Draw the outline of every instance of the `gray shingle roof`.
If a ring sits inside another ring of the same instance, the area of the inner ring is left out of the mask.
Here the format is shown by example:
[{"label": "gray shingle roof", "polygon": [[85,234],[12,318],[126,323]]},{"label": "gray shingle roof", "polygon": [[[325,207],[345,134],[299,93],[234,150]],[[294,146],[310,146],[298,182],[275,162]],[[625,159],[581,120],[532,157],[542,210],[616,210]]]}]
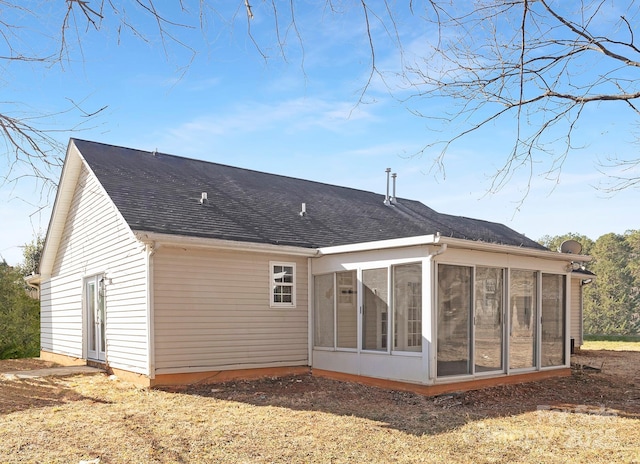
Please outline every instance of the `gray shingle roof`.
[{"label": "gray shingle roof", "polygon": [[[155,153],[74,139],[74,143],[129,225],[132,230],[270,244],[290,245],[311,248],[407,237],[439,233],[443,236],[538,249],[546,249],[536,242],[501,224],[439,213],[417,201],[400,198],[395,206],[385,206],[384,195],[370,192],[159,153]],[[200,204],[201,192],[208,192],[208,202]],[[307,215],[300,216],[301,203],[306,203]]]}]

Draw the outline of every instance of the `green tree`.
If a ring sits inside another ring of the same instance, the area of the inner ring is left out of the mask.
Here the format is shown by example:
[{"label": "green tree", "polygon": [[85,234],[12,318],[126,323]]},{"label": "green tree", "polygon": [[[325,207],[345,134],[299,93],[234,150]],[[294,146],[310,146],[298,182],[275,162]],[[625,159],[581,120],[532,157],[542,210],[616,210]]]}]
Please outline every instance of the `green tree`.
[{"label": "green tree", "polygon": [[640,334],[640,230],[632,230],[620,235],[611,233],[601,236],[595,242],[588,237],[577,233],[569,233],[558,236],[545,235],[537,241],[551,250],[557,250],[562,242],[571,239],[577,241],[583,245],[582,254],[591,255],[592,260],[586,264],[587,269],[595,273],[596,277],[592,284],[585,287],[584,310],[584,321],[585,333],[591,334],[616,335]]},{"label": "green tree", "polygon": [[39,355],[40,342],[39,301],[29,296],[25,289],[23,276],[19,269],[11,267],[5,263],[0,263],[0,359],[31,357]]},{"label": "green tree", "polygon": [[631,291],[631,295],[635,303],[635,307],[631,308],[630,321],[631,321],[632,329],[635,334],[640,334],[640,230],[630,230],[625,233],[625,239],[631,249],[630,253],[628,265],[633,281],[633,285]]},{"label": "green tree", "polygon": [[584,332],[590,334],[613,334],[626,335],[636,333],[637,329],[632,316],[637,310],[639,302],[636,288],[634,292],[634,278],[630,261],[632,257],[632,248],[624,235],[609,233],[598,238],[592,250],[594,259],[591,265],[591,269],[597,276],[593,283],[585,288],[584,325]]},{"label": "green tree", "polygon": [[33,241],[25,245],[23,249],[23,253],[24,261],[19,267],[20,272],[25,276],[39,273],[39,266],[44,244],[44,237],[42,234],[38,234],[33,240]]},{"label": "green tree", "polygon": [[578,242],[582,245],[582,249],[581,253],[589,256],[594,245],[594,241],[585,235],[570,232],[565,234],[557,236],[553,236],[545,235],[538,240],[539,243],[553,251],[558,251],[563,241],[570,240],[574,240]]}]

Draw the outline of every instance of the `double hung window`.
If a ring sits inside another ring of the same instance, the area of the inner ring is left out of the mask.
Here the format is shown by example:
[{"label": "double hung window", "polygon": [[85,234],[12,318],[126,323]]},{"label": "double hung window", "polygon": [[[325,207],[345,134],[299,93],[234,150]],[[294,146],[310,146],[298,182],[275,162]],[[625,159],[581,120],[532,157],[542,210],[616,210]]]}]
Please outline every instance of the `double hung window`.
[{"label": "double hung window", "polygon": [[296,307],[296,302],[295,267],[295,263],[280,263],[270,262],[270,268],[271,296],[270,307]]}]

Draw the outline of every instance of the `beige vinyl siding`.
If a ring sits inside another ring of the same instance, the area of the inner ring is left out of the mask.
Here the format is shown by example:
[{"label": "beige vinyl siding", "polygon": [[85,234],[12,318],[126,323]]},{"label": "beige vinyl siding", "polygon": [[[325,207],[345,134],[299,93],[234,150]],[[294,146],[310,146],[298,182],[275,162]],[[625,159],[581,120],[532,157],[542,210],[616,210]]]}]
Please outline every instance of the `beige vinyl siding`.
[{"label": "beige vinyl siding", "polygon": [[111,283],[105,287],[106,329],[106,354],[108,364],[112,367],[147,374],[149,365],[147,345],[148,332],[147,319],[146,253],[93,175],[83,166],[71,204],[55,259],[51,279],[42,283],[41,312],[42,350],[84,358],[86,353],[83,343],[83,336],[85,332],[82,302],[83,288],[83,277],[104,273]]},{"label": "beige vinyl siding", "polygon": [[581,279],[571,278],[571,299],[570,322],[570,337],[574,339],[575,347],[578,348],[583,344],[582,331],[582,327],[583,321],[581,308],[582,300],[582,294]]},{"label": "beige vinyl siding", "polygon": [[[164,373],[278,366],[308,365],[307,302],[307,262],[305,258],[257,253],[225,251],[186,251],[181,249],[160,247],[153,258],[154,285],[155,355],[156,373]],[[270,308],[270,261],[296,264],[296,306],[292,308]]]}]

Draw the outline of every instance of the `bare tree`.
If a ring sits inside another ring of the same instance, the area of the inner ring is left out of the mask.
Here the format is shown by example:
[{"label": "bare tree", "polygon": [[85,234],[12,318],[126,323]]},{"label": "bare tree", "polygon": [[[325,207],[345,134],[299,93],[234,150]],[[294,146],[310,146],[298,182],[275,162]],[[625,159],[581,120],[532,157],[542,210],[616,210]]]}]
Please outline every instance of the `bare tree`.
[{"label": "bare tree", "polygon": [[[98,113],[105,108],[101,108],[90,111],[83,109],[83,103],[66,99],[62,108],[54,113],[46,113],[32,108],[20,101],[0,101],[0,138],[5,141],[3,169],[0,169],[0,186],[8,184],[16,184],[25,179],[35,180],[40,189],[41,200],[46,199],[55,188],[58,171],[63,161],[64,146],[56,137],[58,133],[79,130]],[[66,5],[67,13],[59,26],[58,34],[51,36],[40,25],[52,18],[44,18],[34,2],[8,1],[0,1],[0,72],[3,77],[10,72],[12,67],[27,64],[45,69],[57,64],[62,64],[68,55],[67,30],[70,26],[70,16],[76,6],[84,11],[91,11],[86,2],[75,0],[67,0]],[[72,127],[58,127],[53,120],[64,114],[73,114],[78,120]],[[28,40],[32,33],[36,34],[37,40]]]},{"label": "bare tree", "polygon": [[[319,20],[328,21],[348,17],[363,34],[362,42],[369,55],[369,75],[363,83],[360,102],[372,94],[372,84],[382,81],[392,95],[403,101],[415,115],[427,118],[436,131],[446,126],[448,132],[420,152],[434,157],[436,167],[443,169],[449,147],[474,133],[499,125],[512,128],[512,147],[493,176],[492,190],[499,190],[521,169],[533,176],[535,166],[543,162],[548,177],[558,178],[568,154],[588,141],[575,139],[576,127],[588,105],[617,105],[629,111],[631,121],[638,122],[640,90],[640,49],[635,40],[635,27],[640,17],[640,7],[635,1],[585,0],[574,2],[555,0],[478,0],[471,2],[444,0],[410,0],[406,2],[355,0],[328,0],[313,9]],[[167,56],[181,55],[180,73],[184,71],[205,41],[197,43],[185,39],[192,30],[207,39],[240,23],[261,58],[289,60],[292,55],[304,65],[306,23],[298,20],[301,3],[294,0],[236,0],[232,3],[213,0],[161,2],[150,0],[59,0],[45,18],[32,1],[0,0],[0,8],[20,15],[3,15],[0,21],[0,38],[6,51],[0,58],[0,67],[10,66],[13,61],[65,65],[73,55],[82,57],[82,37],[109,28],[120,36],[127,34],[149,43],[150,24]],[[8,148],[10,166],[22,163],[32,167],[34,176],[46,178],[43,167],[60,163],[55,135],[38,124],[42,115],[12,116],[5,103],[0,104],[0,129]],[[640,156],[626,159],[612,157],[597,167],[609,175],[610,183],[603,188],[612,191],[640,186]],[[20,24],[10,20],[18,16],[58,25],[44,48],[33,54],[23,41]],[[395,69],[385,69],[380,63],[381,49],[387,53],[394,49],[398,58]],[[79,111],[79,122],[96,114],[72,102],[62,111]],[[440,99],[447,102],[447,112],[435,114],[423,108]],[[405,19],[410,17],[419,30],[406,31]]]},{"label": "bare tree", "polygon": [[[417,114],[459,129],[453,136],[426,146],[425,151],[439,144],[441,149],[435,161],[442,167],[446,152],[453,143],[483,129],[490,130],[498,126],[512,128],[512,148],[493,177],[492,191],[502,188],[520,168],[528,171],[530,180],[536,163],[546,165],[546,176],[557,179],[568,155],[575,149],[584,146],[589,140],[575,140],[576,128],[588,105],[618,105],[621,111],[628,110],[630,119],[637,123],[639,114],[640,82],[640,49],[635,40],[635,28],[638,24],[640,8],[635,2],[618,2],[610,0],[584,0],[577,2],[546,0],[481,0],[474,2],[428,2],[430,8],[436,3],[438,14],[435,18],[440,33],[430,52],[405,67],[403,76],[408,87],[414,91],[409,100],[417,101],[444,98],[452,105],[446,114],[436,115],[415,110]],[[602,187],[608,192],[640,185],[640,157],[625,159],[612,157],[602,161],[601,170],[607,174],[610,182]]]}]

